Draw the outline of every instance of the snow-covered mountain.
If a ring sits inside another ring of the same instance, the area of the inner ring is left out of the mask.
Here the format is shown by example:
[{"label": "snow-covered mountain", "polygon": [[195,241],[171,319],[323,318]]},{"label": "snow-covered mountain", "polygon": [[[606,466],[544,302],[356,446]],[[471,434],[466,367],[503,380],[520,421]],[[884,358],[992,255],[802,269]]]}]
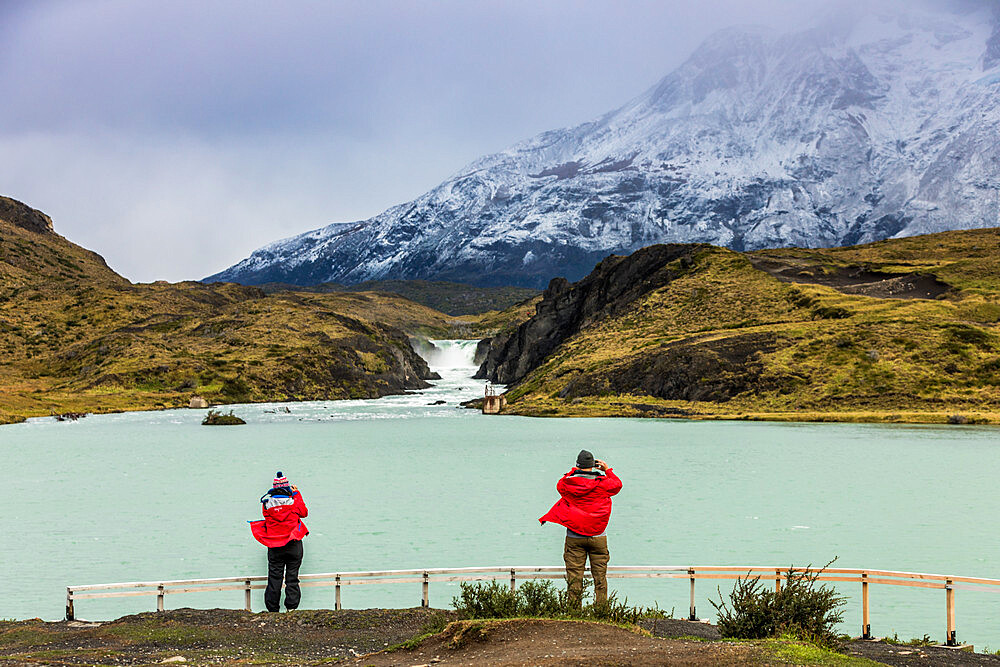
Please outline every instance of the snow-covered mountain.
[{"label": "snow-covered mountain", "polygon": [[482,285],[516,284],[539,287],[558,274],[575,280],[589,272],[602,257],[661,242],[707,242],[739,249],[785,246],[833,246],[952,229],[1000,226],[1000,3],[990,2],[948,3],[948,10],[910,3],[904,13],[831,14],[819,27],[792,34],[774,34],[764,29],[729,29],[713,35],[681,66],[643,94],[591,123],[544,133],[500,153],[483,157],[418,199],[395,207],[369,220],[336,224],[262,247],[241,263],[207,279],[255,284],[272,281],[302,284],[412,278],[462,281]]}]

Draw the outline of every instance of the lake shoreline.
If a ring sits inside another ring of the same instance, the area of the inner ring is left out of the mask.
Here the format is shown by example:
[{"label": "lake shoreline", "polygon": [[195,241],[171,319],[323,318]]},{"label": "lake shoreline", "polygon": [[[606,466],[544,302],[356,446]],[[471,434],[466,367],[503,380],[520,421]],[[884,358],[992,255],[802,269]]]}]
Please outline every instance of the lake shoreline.
[{"label": "lake shoreline", "polygon": [[628,404],[600,406],[572,406],[560,407],[508,404],[500,416],[517,416],[542,418],[612,418],[675,419],[693,421],[741,421],[787,423],[842,423],[865,424],[932,425],[962,425],[991,426],[1000,425],[1000,413],[964,411],[922,412],[888,411],[882,412],[855,411],[833,412],[804,411],[784,412],[734,411],[730,412],[714,411],[710,408],[674,408],[641,404],[637,406]]},{"label": "lake shoreline", "polygon": [[[817,411],[771,412],[752,410],[722,410],[715,404],[666,402],[644,397],[622,397],[592,403],[540,402],[532,401],[527,404],[509,403],[499,415],[541,418],[617,418],[680,419],[692,421],[740,421],[790,423],[842,423],[865,424],[1000,426],[1000,413],[956,409],[941,411]],[[157,412],[172,410],[205,410],[181,404],[167,406],[157,402],[119,408],[102,406],[88,410],[86,406],[74,402],[75,410],[88,415]],[[230,408],[241,405],[291,405],[321,401],[336,402],[359,399],[349,398],[337,399],[317,398],[298,401],[268,400],[227,404],[213,404],[210,408]],[[29,419],[55,417],[57,413],[35,410],[25,414],[0,413],[0,426],[23,423]],[[364,398],[365,401],[420,393],[420,389],[401,392]],[[479,398],[462,407],[468,409],[479,409]]]},{"label": "lake shoreline", "polygon": [[[409,389],[404,391],[378,395],[347,398],[329,398],[321,397],[299,400],[283,400],[280,396],[273,399],[232,403],[213,403],[207,408],[190,408],[185,402],[167,406],[162,403],[162,395],[158,395],[159,400],[155,403],[141,402],[137,404],[120,407],[111,407],[107,406],[89,407],[85,404],[73,402],[59,405],[61,412],[37,410],[24,411],[24,414],[13,414],[0,412],[0,426],[23,423],[29,419],[47,418],[70,412],[76,412],[85,416],[132,413],[149,413],[176,410],[188,410],[204,412],[210,409],[230,408],[243,405],[293,405],[323,401],[336,402],[358,400],[373,400],[410,395],[423,392],[423,389]],[[190,395],[184,394],[184,401],[190,400]]]},{"label": "lake shoreline", "polygon": [[817,423],[973,425],[990,426],[1000,424],[1000,413],[974,409],[967,406],[956,406],[943,410],[923,410],[901,407],[892,409],[870,410],[861,409],[851,410],[763,410],[758,406],[746,406],[704,402],[668,401],[645,396],[622,395],[568,401],[557,399],[522,398],[518,400],[510,400],[500,414],[527,417],[586,418],[600,417],[607,418],[685,419],[695,421],[740,421]]}]

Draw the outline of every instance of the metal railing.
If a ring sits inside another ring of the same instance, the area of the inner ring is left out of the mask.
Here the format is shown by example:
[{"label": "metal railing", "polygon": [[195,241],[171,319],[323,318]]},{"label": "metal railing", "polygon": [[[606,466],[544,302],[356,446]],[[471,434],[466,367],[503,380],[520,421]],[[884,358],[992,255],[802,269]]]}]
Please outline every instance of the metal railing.
[{"label": "metal railing", "polygon": [[[489,566],[485,567],[442,568],[329,573],[300,575],[300,585],[304,587],[334,587],[334,609],[342,609],[341,590],[344,586],[383,584],[422,584],[421,606],[430,607],[429,587],[431,583],[506,580],[514,591],[519,580],[565,578],[564,566]],[[968,590],[1000,593],[1000,579],[868,569],[823,568],[795,568],[796,572],[816,574],[819,581],[847,584],[861,584],[862,638],[870,639],[869,586],[873,584],[939,589],[946,592],[946,645],[956,645],[955,590]],[[250,611],[252,591],[265,589],[267,576],[242,576],[225,578],[114,583],[67,587],[66,620],[75,620],[75,600],[155,595],[157,599],[157,611],[163,611],[165,595],[214,591],[244,590],[244,609]],[[690,579],[689,620],[696,620],[695,580],[731,580],[754,577],[773,582],[777,591],[788,578],[789,568],[770,566],[609,566],[607,577],[616,579],[647,578]]]}]

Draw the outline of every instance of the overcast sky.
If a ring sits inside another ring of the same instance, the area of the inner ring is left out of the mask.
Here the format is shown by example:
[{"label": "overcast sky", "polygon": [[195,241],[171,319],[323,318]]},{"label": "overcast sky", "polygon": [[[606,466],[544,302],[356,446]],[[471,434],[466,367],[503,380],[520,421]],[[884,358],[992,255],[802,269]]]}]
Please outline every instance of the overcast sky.
[{"label": "overcast sky", "polygon": [[793,29],[817,14],[824,0],[387,1],[117,0],[0,0],[0,192],[51,214],[58,233],[105,256],[112,268],[135,281],[198,279],[229,266],[263,244],[334,222],[364,219],[425,192],[474,159],[545,130],[580,123],[623,104],[679,65],[710,32],[734,24],[764,24]]}]

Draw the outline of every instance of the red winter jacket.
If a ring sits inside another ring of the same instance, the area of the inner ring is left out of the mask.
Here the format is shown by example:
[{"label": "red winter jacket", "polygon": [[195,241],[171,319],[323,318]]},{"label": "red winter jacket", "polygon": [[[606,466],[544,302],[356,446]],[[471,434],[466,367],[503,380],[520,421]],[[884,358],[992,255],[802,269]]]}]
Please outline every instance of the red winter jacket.
[{"label": "red winter jacket", "polygon": [[560,500],[539,520],[542,524],[546,522],[558,523],[579,534],[589,536],[599,535],[605,531],[609,522],[612,506],[611,497],[617,494],[622,488],[622,482],[609,467],[604,475],[590,476],[573,476],[578,470],[574,468],[560,479],[556,487],[561,496]]},{"label": "red winter jacket", "polygon": [[308,516],[308,510],[299,492],[295,491],[291,497],[285,496],[269,496],[262,503],[262,513],[265,519],[249,522],[254,537],[262,544],[268,547],[281,547],[293,540],[300,540],[310,533],[301,519]]}]

